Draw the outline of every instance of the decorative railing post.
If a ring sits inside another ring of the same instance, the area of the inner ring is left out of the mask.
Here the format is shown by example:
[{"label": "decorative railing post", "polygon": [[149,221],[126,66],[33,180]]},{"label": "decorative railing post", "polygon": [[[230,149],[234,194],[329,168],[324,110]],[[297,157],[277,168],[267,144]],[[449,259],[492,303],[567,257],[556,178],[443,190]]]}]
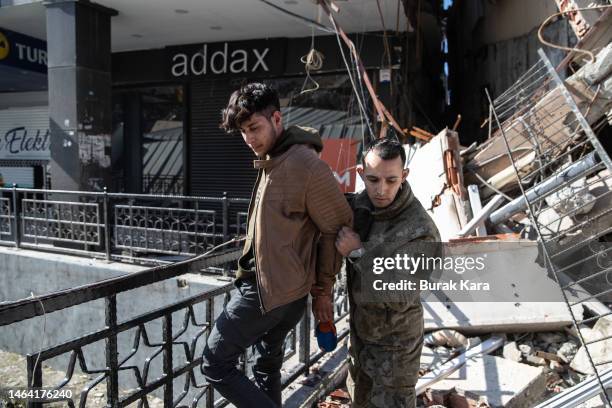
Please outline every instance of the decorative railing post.
[{"label": "decorative railing post", "polygon": [[15,247],[20,248],[20,228],[19,230],[20,221],[19,217],[20,213],[18,206],[18,196],[17,187],[15,183],[13,183],[13,194],[12,201],[13,199],[14,219],[14,237]]},{"label": "decorative railing post", "polygon": [[[27,367],[27,375],[28,387],[34,388],[38,388],[42,387],[42,365],[40,361],[38,361],[38,353],[31,355],[32,354],[27,355],[26,359]],[[27,408],[42,408],[42,403],[28,400],[27,404]]]},{"label": "decorative railing post", "polygon": [[104,199],[103,203],[104,221],[104,230],[105,246],[105,250],[106,260],[109,261],[111,260],[111,241],[110,236],[109,203],[109,199],[108,194],[107,187],[104,187]]},{"label": "decorative railing post", "polygon": [[[212,298],[207,300],[206,311],[206,320],[207,330],[206,339],[210,334],[214,325],[215,320],[214,309],[214,298]],[[206,401],[206,408],[214,408],[215,399],[214,398],[214,389],[210,383],[207,384]]]},{"label": "decorative railing post", "polygon": [[118,371],[119,366],[118,359],[117,324],[117,308],[116,295],[112,295],[105,298],[105,322],[111,333],[105,341],[105,352],[107,376],[106,380],[107,384],[107,406],[112,407],[117,407],[119,400]]},{"label": "decorative railing post", "polygon": [[305,314],[300,322],[299,327],[299,362],[303,364],[305,368],[304,375],[307,376],[310,374],[310,349],[311,327],[311,301],[310,297],[308,297]]},{"label": "decorative railing post", "polygon": [[[227,192],[223,192],[222,204],[223,230],[222,232],[223,236],[223,242],[227,242],[229,239],[229,200],[228,202]],[[223,275],[227,277],[230,273],[226,265],[223,268]]]},{"label": "decorative railing post", "polygon": [[163,370],[165,379],[164,392],[164,407],[173,407],[173,382],[174,378],[173,371],[173,361],[172,348],[173,344],[172,333],[172,314],[168,313],[163,318],[162,328],[163,332],[162,336],[163,342]]},{"label": "decorative railing post", "polygon": [[223,228],[223,242],[225,242],[229,240],[229,203],[227,195],[227,192],[223,192],[222,206]]}]

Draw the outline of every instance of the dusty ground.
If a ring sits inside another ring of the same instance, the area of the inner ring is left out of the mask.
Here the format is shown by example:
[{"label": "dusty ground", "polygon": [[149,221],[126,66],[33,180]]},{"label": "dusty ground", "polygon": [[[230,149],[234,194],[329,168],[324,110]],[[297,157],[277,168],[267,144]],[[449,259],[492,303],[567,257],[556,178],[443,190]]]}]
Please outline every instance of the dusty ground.
[{"label": "dusty ground", "polygon": [[[27,383],[26,358],[20,355],[0,350],[0,388],[10,388],[25,387]],[[91,390],[88,396],[86,406],[90,408],[106,407],[106,383],[103,381]],[[75,368],[75,373],[70,383],[66,386],[73,391],[75,403],[78,407],[78,400],[80,391],[90,383],[95,377],[76,372]],[[57,384],[61,382],[64,377],[64,373],[59,371],[54,370],[48,366],[43,365],[43,377],[45,385]],[[149,396],[148,400],[150,408],[163,408],[163,400]],[[60,402],[46,405],[46,407],[64,407],[69,405],[65,402]],[[132,390],[121,390],[119,395],[124,396],[134,391]],[[129,407],[137,407],[138,403],[133,403]],[[0,407],[3,407],[2,402],[0,399]],[[22,406],[16,403],[16,407]]]}]

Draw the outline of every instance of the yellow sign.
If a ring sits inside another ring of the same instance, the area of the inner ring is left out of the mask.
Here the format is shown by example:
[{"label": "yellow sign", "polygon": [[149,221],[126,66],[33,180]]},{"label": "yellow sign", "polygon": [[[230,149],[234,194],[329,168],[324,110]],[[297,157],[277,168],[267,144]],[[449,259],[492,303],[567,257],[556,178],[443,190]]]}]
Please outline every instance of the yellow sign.
[{"label": "yellow sign", "polygon": [[4,34],[0,32],[0,60],[4,59],[8,56],[10,49],[9,43],[8,40]]}]

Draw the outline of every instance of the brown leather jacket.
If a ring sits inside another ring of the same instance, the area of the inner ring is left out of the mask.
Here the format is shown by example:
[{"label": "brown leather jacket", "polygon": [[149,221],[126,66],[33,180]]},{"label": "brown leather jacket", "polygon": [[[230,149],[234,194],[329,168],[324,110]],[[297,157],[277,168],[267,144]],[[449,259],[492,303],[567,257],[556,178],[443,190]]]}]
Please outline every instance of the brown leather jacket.
[{"label": "brown leather jacket", "polygon": [[[313,284],[323,287],[326,293],[331,293],[335,278],[340,269],[342,258],[335,248],[336,235],[342,226],[352,226],[352,212],[328,165],[319,158],[316,151],[310,145],[296,144],[283,153],[267,160],[255,160],[254,165],[259,171],[249,209],[249,222],[254,221],[254,228],[247,236],[244,249],[245,255],[253,245],[254,250],[256,274],[261,303],[265,312],[299,299],[309,293]],[[307,130],[293,127],[292,132]]]}]

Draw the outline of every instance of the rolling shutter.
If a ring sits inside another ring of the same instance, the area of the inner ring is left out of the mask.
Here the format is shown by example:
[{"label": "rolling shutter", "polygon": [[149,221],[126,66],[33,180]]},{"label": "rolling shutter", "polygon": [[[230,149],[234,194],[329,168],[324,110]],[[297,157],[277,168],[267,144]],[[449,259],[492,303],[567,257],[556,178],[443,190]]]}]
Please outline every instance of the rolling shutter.
[{"label": "rolling shutter", "polygon": [[241,83],[235,80],[216,80],[193,81],[191,88],[191,113],[190,118],[191,130],[189,154],[191,173],[191,195],[221,197],[224,191],[231,197],[250,198],[251,193],[257,174],[253,167],[254,155],[244,143],[240,135],[229,135],[219,128],[221,111],[226,105],[230,95]]}]

